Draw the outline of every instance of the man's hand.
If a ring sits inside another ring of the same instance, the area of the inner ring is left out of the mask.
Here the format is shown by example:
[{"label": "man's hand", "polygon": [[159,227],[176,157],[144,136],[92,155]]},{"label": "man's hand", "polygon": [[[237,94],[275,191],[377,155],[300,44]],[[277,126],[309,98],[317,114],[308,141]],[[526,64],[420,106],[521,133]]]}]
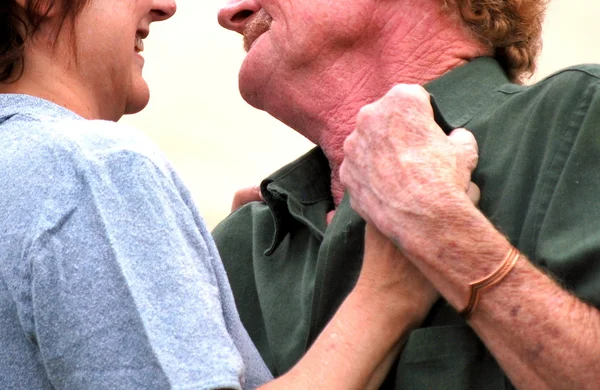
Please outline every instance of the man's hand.
[{"label": "man's hand", "polygon": [[425,227],[441,227],[440,214],[451,214],[456,205],[463,207],[469,196],[477,200],[479,195],[478,189],[470,181],[471,173],[478,161],[477,143],[471,133],[463,129],[457,129],[447,137],[434,120],[429,94],[421,87],[416,85],[398,85],[378,101],[363,108],[358,115],[356,131],[347,138],[344,147],[345,159],[341,169],[341,179],[351,195],[351,206],[367,220],[375,224],[385,235],[396,237],[403,248],[421,244],[427,239]]},{"label": "man's hand", "polygon": [[[475,167],[478,159],[476,142],[468,131],[459,128],[447,137],[434,122],[428,95],[421,87],[402,85],[394,88],[381,100],[364,108],[359,115],[356,130],[347,140],[345,146],[346,159],[341,168],[341,178],[350,193],[354,209],[400,245],[401,250],[456,310],[463,310],[470,298],[470,284],[491,274],[513,246],[487,218],[470,204],[465,193],[468,189],[471,172]],[[522,253],[516,264],[499,284],[485,291],[468,322],[506,373],[514,386],[520,389],[537,389],[596,388],[600,380],[598,372],[600,336],[600,312],[573,296],[532,264]]]},{"label": "man's hand", "polygon": [[[362,268],[355,288],[385,298],[390,297],[391,310],[395,310],[394,305],[403,308],[412,305],[411,313],[417,326],[425,318],[434,303],[441,296],[438,292],[415,265],[410,261],[392,241],[385,236],[374,226],[368,223],[365,229],[365,245]],[[471,181],[466,193],[474,205],[478,204],[480,196],[479,188]]]}]

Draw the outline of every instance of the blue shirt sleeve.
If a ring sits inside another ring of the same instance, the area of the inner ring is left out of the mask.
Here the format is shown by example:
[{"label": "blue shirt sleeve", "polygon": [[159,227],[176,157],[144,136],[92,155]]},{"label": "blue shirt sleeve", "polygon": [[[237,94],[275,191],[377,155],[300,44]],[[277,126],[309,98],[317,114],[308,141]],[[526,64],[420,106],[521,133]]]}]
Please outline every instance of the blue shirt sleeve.
[{"label": "blue shirt sleeve", "polygon": [[240,388],[244,369],[243,361],[227,329],[221,303],[222,287],[215,276],[214,263],[216,255],[201,233],[204,229],[174,183],[169,170],[135,148],[118,148],[110,145],[102,148],[80,149],[57,159],[74,168],[72,178],[60,177],[72,185],[49,187],[33,231],[37,232],[26,249],[26,256],[31,268],[32,339],[38,346],[50,381],[57,389],[93,389]]}]

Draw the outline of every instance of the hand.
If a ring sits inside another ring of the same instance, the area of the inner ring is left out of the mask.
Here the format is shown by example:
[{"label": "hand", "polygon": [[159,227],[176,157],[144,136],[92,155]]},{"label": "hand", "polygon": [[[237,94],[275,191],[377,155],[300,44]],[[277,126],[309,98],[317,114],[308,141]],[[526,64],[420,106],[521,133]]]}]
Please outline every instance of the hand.
[{"label": "hand", "polygon": [[255,201],[264,201],[264,200],[260,191],[260,187],[256,186],[252,186],[254,187],[249,187],[236,191],[233,199],[231,208],[231,212],[235,211],[246,204]]},{"label": "hand", "polygon": [[357,128],[347,139],[344,146],[345,158],[341,168],[341,180],[350,193],[352,207],[368,221],[376,225],[385,235],[394,237],[403,248],[415,248],[426,243],[435,229],[443,229],[444,221],[463,207],[472,207],[466,192],[470,191],[474,198],[478,200],[478,189],[470,183],[471,174],[478,161],[477,144],[471,133],[459,128],[447,137],[435,122],[429,96],[422,87],[415,85],[397,85],[380,100],[363,108],[357,117]]},{"label": "hand", "polygon": [[[367,224],[365,231],[365,247],[362,268],[355,289],[371,295],[377,299],[389,301],[389,310],[398,310],[403,313],[409,313],[414,316],[415,322],[420,323],[425,317],[439,297],[438,292],[424,276],[393,243],[371,224]],[[408,306],[411,310],[407,311]]]}]

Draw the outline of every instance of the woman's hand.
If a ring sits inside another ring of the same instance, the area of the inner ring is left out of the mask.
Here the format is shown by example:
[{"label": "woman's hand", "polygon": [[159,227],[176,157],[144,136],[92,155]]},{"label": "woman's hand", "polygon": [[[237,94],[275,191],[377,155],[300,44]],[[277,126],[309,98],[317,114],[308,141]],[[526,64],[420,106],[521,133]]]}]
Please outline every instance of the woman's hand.
[{"label": "woman's hand", "polygon": [[253,186],[238,190],[234,195],[231,208],[232,213],[241,207],[249,203],[256,201],[264,201],[259,186]]},{"label": "woman's hand", "polygon": [[392,241],[387,238],[373,224],[367,224],[365,231],[365,246],[362,269],[355,290],[359,292],[372,295],[374,299],[389,301],[389,311],[397,310],[405,314],[407,307],[411,308],[410,312],[415,314],[415,323],[423,320],[439,296],[437,291],[418,269],[411,262]]}]

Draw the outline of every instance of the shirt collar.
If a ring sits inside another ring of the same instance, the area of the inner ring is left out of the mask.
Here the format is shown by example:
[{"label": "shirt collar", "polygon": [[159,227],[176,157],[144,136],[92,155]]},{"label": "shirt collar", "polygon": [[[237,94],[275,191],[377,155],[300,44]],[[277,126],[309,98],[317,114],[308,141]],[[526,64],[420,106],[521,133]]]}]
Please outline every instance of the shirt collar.
[{"label": "shirt collar", "polygon": [[424,86],[431,96],[436,122],[447,132],[455,128],[461,127],[468,123],[480,109],[490,103],[492,96],[491,92],[495,91],[503,85],[511,83],[501,66],[496,60],[490,57],[479,57],[462,66],[452,70],[441,77],[432,81]]},{"label": "shirt collar", "polygon": [[294,223],[303,223],[321,240],[326,228],[325,214],[333,207],[330,185],[330,178],[331,172],[328,161],[321,149],[316,147],[295,161],[287,165],[264,180],[261,184],[261,192],[274,217],[275,231],[271,247],[265,254],[269,255],[274,251],[289,231]]},{"label": "shirt collar", "polygon": [[8,118],[20,114],[31,115],[41,119],[51,120],[68,119],[84,119],[71,111],[50,101],[34,96],[22,94],[0,94],[0,122],[4,121]]}]

